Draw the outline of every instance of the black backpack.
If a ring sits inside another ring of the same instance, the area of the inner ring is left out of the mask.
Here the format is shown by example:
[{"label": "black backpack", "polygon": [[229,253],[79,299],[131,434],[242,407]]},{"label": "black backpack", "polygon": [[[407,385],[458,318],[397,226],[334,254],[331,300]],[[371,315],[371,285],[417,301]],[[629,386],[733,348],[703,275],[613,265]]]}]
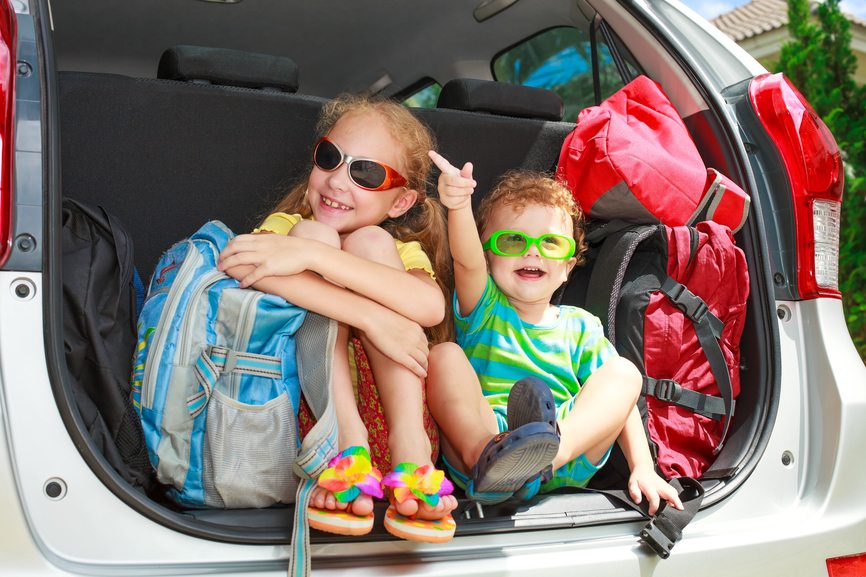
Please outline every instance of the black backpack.
[{"label": "black backpack", "polygon": [[132,240],[117,219],[102,208],[93,208],[68,198],[63,201],[62,224],[62,247],[63,315],[65,354],[73,395],[88,432],[107,460],[121,476],[133,486],[146,493],[153,487],[155,476],[148,459],[141,426],[131,403],[130,390],[130,372],[136,338],[137,303],[144,290],[134,268]]}]

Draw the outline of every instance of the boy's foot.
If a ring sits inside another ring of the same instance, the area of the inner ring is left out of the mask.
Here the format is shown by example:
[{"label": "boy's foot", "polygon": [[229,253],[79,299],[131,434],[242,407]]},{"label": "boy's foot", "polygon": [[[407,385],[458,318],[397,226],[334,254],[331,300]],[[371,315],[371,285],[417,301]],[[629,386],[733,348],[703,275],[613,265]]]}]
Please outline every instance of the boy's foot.
[{"label": "boy's foot", "polygon": [[[549,387],[541,378],[530,376],[518,380],[512,387],[509,393],[507,409],[507,420],[509,429],[513,430],[532,422],[541,422],[549,424],[559,433],[556,421],[556,406]],[[526,483],[513,495],[520,500],[526,501],[535,497],[538,493],[542,484],[550,480],[553,475],[552,466],[549,464],[537,474],[529,478]]]},{"label": "boy's foot", "polygon": [[509,430],[514,430],[528,423],[535,422],[545,422],[556,430],[556,408],[552,393],[549,387],[544,381],[537,377],[530,376],[521,379],[514,383],[509,393],[507,404],[507,421]]},{"label": "boy's foot", "polygon": [[559,448],[559,437],[555,428],[547,423],[539,422],[530,422],[513,430],[497,434],[485,447],[472,470],[472,479],[466,493],[473,499],[485,504],[492,504],[506,501],[531,478],[550,465]]}]

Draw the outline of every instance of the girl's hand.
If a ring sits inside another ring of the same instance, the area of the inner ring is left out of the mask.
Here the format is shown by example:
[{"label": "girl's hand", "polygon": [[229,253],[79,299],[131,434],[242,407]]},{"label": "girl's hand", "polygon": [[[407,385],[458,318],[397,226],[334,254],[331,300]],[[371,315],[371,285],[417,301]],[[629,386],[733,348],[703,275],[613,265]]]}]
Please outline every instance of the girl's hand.
[{"label": "girl's hand", "polygon": [[243,234],[232,239],[220,255],[219,270],[224,271],[240,265],[253,265],[253,270],[240,280],[240,288],[245,288],[268,276],[287,276],[297,274],[310,268],[310,246],[304,239],[276,234]]},{"label": "girl's hand", "polygon": [[429,346],[426,334],[419,324],[385,307],[381,307],[379,314],[374,315],[362,329],[366,338],[383,354],[398,364],[403,366],[422,379],[427,377]]},{"label": "girl's hand", "polygon": [[683,510],[683,506],[675,489],[656,473],[652,467],[643,467],[639,466],[632,471],[628,483],[628,492],[635,503],[640,504],[643,496],[647,497],[649,504],[649,514],[654,515],[658,509],[662,498],[670,505],[679,510]]},{"label": "girl's hand", "polygon": [[441,172],[438,181],[438,192],[440,202],[450,210],[457,210],[471,205],[471,197],[477,182],[472,178],[473,166],[470,162],[465,163],[461,170],[454,166],[442,156],[436,152],[431,150],[428,155]]}]

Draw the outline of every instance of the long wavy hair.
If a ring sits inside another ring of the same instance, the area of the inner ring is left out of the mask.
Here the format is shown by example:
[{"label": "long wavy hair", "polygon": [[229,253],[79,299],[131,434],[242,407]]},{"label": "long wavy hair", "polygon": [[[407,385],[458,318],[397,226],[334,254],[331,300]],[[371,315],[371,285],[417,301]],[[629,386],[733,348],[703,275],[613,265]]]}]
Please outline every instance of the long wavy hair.
[{"label": "long wavy hair", "polygon": [[[451,307],[452,268],[450,254],[447,243],[446,220],[444,208],[437,200],[427,195],[432,162],[427,151],[435,149],[434,137],[428,128],[406,108],[395,101],[359,95],[344,94],[330,101],[323,107],[316,127],[317,139],[329,134],[338,120],[347,114],[372,113],[378,115],[391,136],[402,147],[407,187],[418,191],[418,198],[414,206],[398,218],[388,218],[379,225],[386,230],[396,239],[406,242],[417,241],[431,260],[436,277],[436,281],[446,298],[447,311],[443,323],[426,330],[428,338],[433,344],[452,340],[454,331]],[[306,177],[294,186],[272,211],[299,214],[306,219],[312,216],[312,210],[306,197],[309,179],[308,172]]]}]

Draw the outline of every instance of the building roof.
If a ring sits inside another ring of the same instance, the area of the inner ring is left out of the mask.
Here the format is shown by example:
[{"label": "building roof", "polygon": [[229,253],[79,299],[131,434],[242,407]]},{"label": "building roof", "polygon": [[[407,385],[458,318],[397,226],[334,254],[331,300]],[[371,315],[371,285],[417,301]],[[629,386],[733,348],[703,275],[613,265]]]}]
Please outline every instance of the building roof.
[{"label": "building roof", "polygon": [[[752,0],[748,3],[722,14],[711,20],[712,24],[734,40],[738,42],[757,35],[787,26],[788,22],[787,5],[786,0]],[[866,21],[846,13],[849,20],[854,24],[866,28]],[[813,13],[818,2],[812,1],[812,7]]]}]

